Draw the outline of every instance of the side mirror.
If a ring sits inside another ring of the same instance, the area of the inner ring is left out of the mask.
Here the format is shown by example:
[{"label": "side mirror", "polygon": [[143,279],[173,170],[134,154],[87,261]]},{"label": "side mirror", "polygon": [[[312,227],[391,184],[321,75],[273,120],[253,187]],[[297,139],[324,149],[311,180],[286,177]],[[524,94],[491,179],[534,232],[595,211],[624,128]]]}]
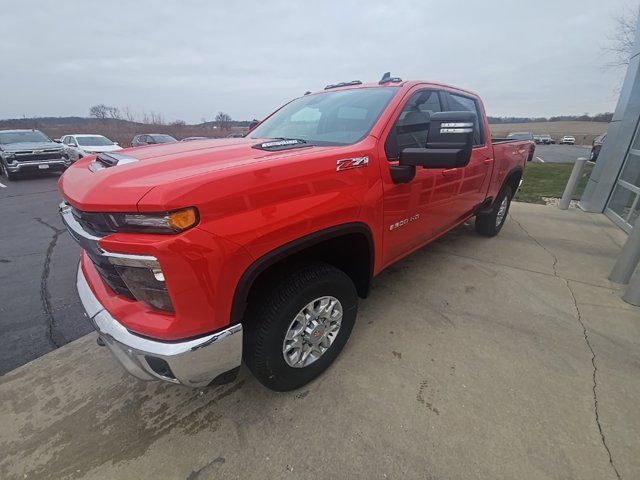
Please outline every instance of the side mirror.
[{"label": "side mirror", "polygon": [[432,169],[445,169],[465,167],[470,161],[473,146],[474,132],[474,127],[477,121],[475,113],[466,111],[458,111],[456,112],[439,112],[431,115],[426,144],[426,148],[406,148],[400,152],[399,165],[391,167],[391,173],[394,183],[407,183],[415,177],[415,168],[419,166]]},{"label": "side mirror", "polygon": [[77,147],[77,144],[73,142],[71,142],[67,144],[69,145],[67,146],[73,147]]}]

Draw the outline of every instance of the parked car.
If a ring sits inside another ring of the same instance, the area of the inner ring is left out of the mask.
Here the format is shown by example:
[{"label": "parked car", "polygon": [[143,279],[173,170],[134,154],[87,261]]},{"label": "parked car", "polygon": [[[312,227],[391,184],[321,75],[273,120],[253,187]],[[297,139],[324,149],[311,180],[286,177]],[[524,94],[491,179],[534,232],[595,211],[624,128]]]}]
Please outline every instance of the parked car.
[{"label": "parked car", "polygon": [[139,134],[134,137],[131,144],[132,147],[136,147],[140,146],[166,143],[177,142],[175,138],[169,135],[165,134]]},{"label": "parked car", "polygon": [[554,142],[554,141],[550,135],[548,134],[542,134],[544,135],[540,135],[540,144],[546,144],[546,145],[555,143]]},{"label": "parked car", "polygon": [[522,140],[534,141],[534,136],[532,133],[528,132],[513,132],[508,134],[507,138],[509,139]]},{"label": "parked car", "polygon": [[590,155],[590,160],[594,162],[596,161],[598,157],[603,144],[606,138],[606,133],[603,134],[598,136],[593,140],[592,147]]},{"label": "parked car", "polygon": [[68,149],[69,151],[74,153],[76,157],[76,160],[85,156],[103,152],[111,152],[121,150],[123,149],[117,143],[113,142],[104,136],[96,134],[73,134],[63,136],[60,140]]},{"label": "parked car", "polygon": [[65,169],[72,163],[68,153],[62,145],[53,141],[46,135],[38,130],[2,130],[0,134],[0,170],[3,176],[12,181],[22,172],[52,171],[61,171]]},{"label": "parked car", "polygon": [[560,144],[563,145],[574,145],[575,143],[575,138],[572,136],[563,136],[561,139]]},{"label": "parked car", "polygon": [[540,144],[541,142],[541,136],[539,135],[534,135],[534,141],[536,144]]},{"label": "parked car", "polygon": [[482,101],[474,93],[441,84],[416,81],[405,82],[386,76],[377,84],[350,82],[329,86],[323,91],[299,97],[272,114],[243,139],[222,139],[214,146],[194,148],[189,142],[98,157],[94,162],[73,164],[58,182],[63,199],[60,213],[70,232],[83,248],[77,281],[80,299],[101,340],[131,374],[146,380],[158,379],[195,388],[234,380],[242,358],[258,380],[271,389],[283,391],[297,389],[322,373],[337,357],[350,336],[358,312],[358,298],[369,295],[371,279],[387,267],[475,215],[475,228],[480,235],[497,236],[507,219],[510,203],[520,184],[531,142],[516,140],[492,141]]},{"label": "parked car", "polygon": [[245,135],[245,133],[239,132],[234,132],[228,135],[227,134],[227,138],[243,138]]}]

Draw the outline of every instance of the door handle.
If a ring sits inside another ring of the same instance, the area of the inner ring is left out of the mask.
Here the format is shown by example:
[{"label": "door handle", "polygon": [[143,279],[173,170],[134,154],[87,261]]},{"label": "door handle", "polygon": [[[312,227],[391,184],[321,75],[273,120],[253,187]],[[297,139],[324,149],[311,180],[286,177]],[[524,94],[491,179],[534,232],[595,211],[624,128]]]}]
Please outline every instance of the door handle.
[{"label": "door handle", "polygon": [[457,168],[453,168],[451,169],[446,169],[442,171],[442,175],[446,177],[452,177],[456,175],[459,169]]},{"label": "door handle", "polygon": [[483,160],[483,163],[486,165],[491,165],[489,164],[493,163],[494,159],[492,158],[487,158]]}]

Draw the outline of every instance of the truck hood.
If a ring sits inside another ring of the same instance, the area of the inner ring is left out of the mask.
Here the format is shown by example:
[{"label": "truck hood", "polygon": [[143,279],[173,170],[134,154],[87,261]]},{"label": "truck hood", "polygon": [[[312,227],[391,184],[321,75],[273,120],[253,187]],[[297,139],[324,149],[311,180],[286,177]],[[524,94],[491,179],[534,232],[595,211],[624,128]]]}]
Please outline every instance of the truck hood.
[{"label": "truck hood", "polygon": [[132,212],[137,210],[140,199],[153,188],[169,184],[174,186],[182,180],[198,176],[205,176],[209,179],[225,176],[230,171],[254,163],[267,162],[289,156],[306,155],[311,149],[316,155],[319,151],[339,147],[319,147],[313,146],[276,151],[265,151],[252,147],[262,140],[242,138],[205,140],[194,142],[180,142],[126,149],[117,152],[116,156],[125,157],[116,165],[105,168],[97,162],[95,156],[86,157],[74,163],[62,176],[59,181],[59,188],[66,201],[81,210],[90,211]]},{"label": "truck hood", "polygon": [[58,150],[62,150],[64,148],[61,144],[54,142],[22,142],[20,143],[4,144],[0,146],[3,151],[11,152],[22,151],[45,150],[50,150],[54,149]]}]

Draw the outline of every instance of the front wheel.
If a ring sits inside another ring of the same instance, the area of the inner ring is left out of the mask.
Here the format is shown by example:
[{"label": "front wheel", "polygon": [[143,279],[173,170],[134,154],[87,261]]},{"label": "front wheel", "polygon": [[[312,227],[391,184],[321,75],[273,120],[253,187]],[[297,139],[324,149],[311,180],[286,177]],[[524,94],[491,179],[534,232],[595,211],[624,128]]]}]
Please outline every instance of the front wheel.
[{"label": "front wheel", "polygon": [[245,317],[244,358],[248,367],[261,383],[272,390],[287,391],[299,388],[311,381],[327,369],[339,354],[349,338],[357,313],[357,294],[353,282],[343,271],[324,263],[313,263],[295,269],[264,284],[255,297],[250,299],[247,313]]},{"label": "front wheel", "polygon": [[17,174],[13,172],[8,171],[8,170],[4,162],[0,161],[0,167],[2,175],[6,177],[9,181],[15,180]]},{"label": "front wheel", "polygon": [[510,186],[505,185],[501,190],[491,209],[487,212],[477,214],[475,222],[476,231],[480,234],[486,236],[494,236],[498,234],[505,223],[513,194]]}]

